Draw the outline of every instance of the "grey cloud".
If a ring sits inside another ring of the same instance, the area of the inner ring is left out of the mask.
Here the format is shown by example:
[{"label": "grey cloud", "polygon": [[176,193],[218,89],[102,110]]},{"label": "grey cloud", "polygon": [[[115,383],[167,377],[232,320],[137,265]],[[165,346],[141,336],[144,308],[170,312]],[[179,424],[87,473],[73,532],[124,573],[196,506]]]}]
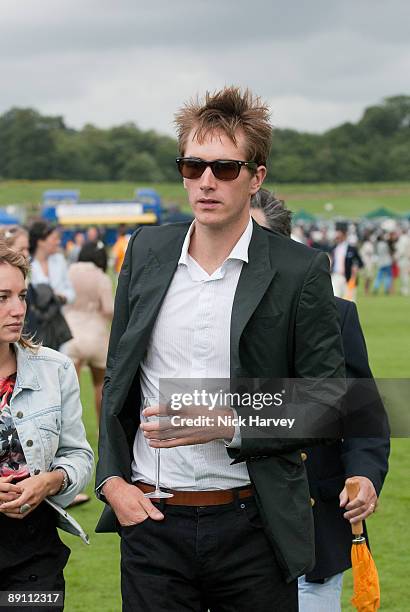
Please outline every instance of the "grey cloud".
[{"label": "grey cloud", "polygon": [[[274,45],[276,41],[294,41],[301,38],[308,39],[323,32],[330,34],[340,28],[340,24],[366,38],[376,39],[381,36],[395,44],[400,40],[407,40],[409,7],[405,0],[392,0],[387,4],[372,0],[333,2],[318,0],[313,3],[303,3],[298,0],[255,0],[251,3],[247,0],[173,0],[157,0],[151,3],[133,0],[89,0],[85,2],[64,0],[57,3],[51,0],[29,0],[19,3],[22,21],[15,18],[18,7],[13,6],[12,19],[8,20],[7,8],[11,0],[2,0],[0,31],[0,53],[27,54],[41,55],[56,50],[60,53],[76,51],[80,53],[98,49],[103,53],[135,48],[169,47],[196,50],[249,47],[258,42],[266,41]],[[30,20],[24,21],[26,5],[36,5],[36,11],[30,12]]]},{"label": "grey cloud", "polygon": [[37,107],[41,112],[60,113],[77,127],[89,121],[105,126],[133,120],[142,126],[171,131],[172,112],[187,98],[199,91],[218,88],[228,82],[248,86],[266,99],[277,100],[281,115],[276,121],[283,126],[295,120],[300,130],[306,117],[306,129],[317,130],[330,126],[326,121],[339,122],[358,117],[364,106],[376,103],[384,96],[408,92],[408,75],[410,71],[410,43],[408,37],[410,3],[406,0],[392,0],[388,3],[377,0],[343,1],[325,0],[303,3],[299,0],[173,0],[159,0],[149,3],[142,0],[26,0],[22,2],[2,0],[0,4],[0,81],[2,85],[0,113],[14,105]]}]

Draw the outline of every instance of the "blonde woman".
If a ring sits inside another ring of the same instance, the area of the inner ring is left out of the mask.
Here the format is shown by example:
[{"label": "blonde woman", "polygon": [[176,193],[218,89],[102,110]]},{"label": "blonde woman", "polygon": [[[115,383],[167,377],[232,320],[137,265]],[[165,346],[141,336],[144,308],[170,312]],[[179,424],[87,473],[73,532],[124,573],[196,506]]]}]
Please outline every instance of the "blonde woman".
[{"label": "blonde woman", "polygon": [[[80,527],[63,510],[86,485],[91,477],[93,465],[93,453],[86,439],[82,421],[78,382],[74,366],[68,358],[53,350],[33,345],[22,337],[23,326],[26,309],[26,278],[28,271],[27,259],[0,242],[0,591],[64,591],[63,571],[71,551],[59,539],[56,525],[86,537]],[[58,602],[58,610],[63,610],[63,602]]]}]

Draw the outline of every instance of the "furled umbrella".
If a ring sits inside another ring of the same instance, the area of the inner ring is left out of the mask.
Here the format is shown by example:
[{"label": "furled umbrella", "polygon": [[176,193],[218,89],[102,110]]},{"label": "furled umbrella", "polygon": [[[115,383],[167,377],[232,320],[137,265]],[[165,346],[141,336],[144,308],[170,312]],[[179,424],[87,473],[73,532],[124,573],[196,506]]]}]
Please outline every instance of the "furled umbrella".
[{"label": "furled umbrella", "polygon": [[[380,591],[378,574],[376,566],[368,548],[363,533],[363,521],[352,524],[352,532],[354,536],[351,553],[353,577],[353,584],[354,592],[351,602],[358,612],[376,612],[380,606]],[[357,497],[360,487],[359,480],[352,478],[345,481],[349,500],[351,501]]]},{"label": "furled umbrella", "polygon": [[347,300],[349,301],[353,301],[356,287],[356,279],[354,275],[353,274],[347,283],[345,293],[343,297]]}]

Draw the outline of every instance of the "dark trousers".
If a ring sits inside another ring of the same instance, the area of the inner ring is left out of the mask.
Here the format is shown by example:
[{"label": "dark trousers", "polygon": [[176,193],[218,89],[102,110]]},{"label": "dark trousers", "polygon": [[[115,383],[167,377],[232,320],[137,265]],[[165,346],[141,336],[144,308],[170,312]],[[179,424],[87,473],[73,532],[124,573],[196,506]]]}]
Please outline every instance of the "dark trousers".
[{"label": "dark trousers", "polygon": [[286,583],[264,532],[254,497],[226,505],[206,507],[193,507],[156,504],[165,514],[164,521],[155,521],[149,518],[138,525],[120,528],[121,538],[121,559],[123,612],[206,612],[208,608],[212,612],[294,612],[298,611],[297,594],[297,581]]},{"label": "dark trousers", "polygon": [[[64,591],[65,586],[63,572],[70,554],[70,549],[62,543],[57,532],[55,511],[44,502],[22,520],[8,518],[0,513],[0,591]],[[63,606],[46,607],[38,605],[31,607],[25,606],[20,608],[28,612],[48,609],[54,612],[63,610]],[[0,610],[7,610],[6,606],[1,606]],[[16,607],[10,607],[10,610],[21,609]]]}]

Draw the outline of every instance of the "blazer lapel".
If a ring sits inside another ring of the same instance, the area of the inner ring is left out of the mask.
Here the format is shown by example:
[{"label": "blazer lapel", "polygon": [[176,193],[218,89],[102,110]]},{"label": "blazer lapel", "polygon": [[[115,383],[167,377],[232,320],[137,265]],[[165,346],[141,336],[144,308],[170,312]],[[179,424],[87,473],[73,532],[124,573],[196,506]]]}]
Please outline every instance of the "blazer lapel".
[{"label": "blazer lapel", "polygon": [[253,232],[248,252],[249,262],[244,263],[236,291],[232,311],[230,349],[231,364],[230,368],[232,377],[246,376],[241,367],[239,352],[239,345],[241,336],[245,327],[272,281],[276,273],[276,268],[271,264],[269,253],[269,242],[268,233],[254,222],[253,227]]},{"label": "blazer lapel", "polygon": [[[179,257],[186,231],[176,241],[163,245],[159,245],[158,250],[149,249],[141,278],[140,297],[135,308],[131,313],[127,329],[119,344],[118,350],[121,362],[115,370],[111,383],[110,394],[123,393],[127,394],[144,354],[152,332],[157,316],[178,264]],[[122,402],[115,402],[114,414],[121,412]],[[123,380],[126,375],[126,382]]]},{"label": "blazer lapel", "polygon": [[141,296],[136,311],[139,320],[137,324],[138,328],[148,328],[148,333],[150,334],[163,300],[176,270],[181,252],[183,242],[185,238],[187,227],[183,226],[183,230],[176,240],[169,241],[164,244],[158,245],[158,249],[149,249],[141,283]]}]

